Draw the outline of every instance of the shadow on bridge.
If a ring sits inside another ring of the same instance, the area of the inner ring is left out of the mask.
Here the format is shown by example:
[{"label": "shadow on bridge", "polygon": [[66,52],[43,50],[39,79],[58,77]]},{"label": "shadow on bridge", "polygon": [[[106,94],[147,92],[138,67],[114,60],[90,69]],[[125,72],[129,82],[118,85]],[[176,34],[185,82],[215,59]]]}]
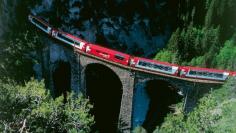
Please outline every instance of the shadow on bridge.
[{"label": "shadow on bridge", "polygon": [[95,117],[95,121],[96,123],[93,128],[92,132],[96,131],[109,133],[116,132],[117,130],[117,126],[119,115],[121,101],[122,93],[122,84],[119,78],[116,73],[109,68],[103,65],[99,64],[90,64],[86,67],[85,71],[86,83],[86,95],[89,97],[90,101],[94,106],[93,110],[91,112]]}]

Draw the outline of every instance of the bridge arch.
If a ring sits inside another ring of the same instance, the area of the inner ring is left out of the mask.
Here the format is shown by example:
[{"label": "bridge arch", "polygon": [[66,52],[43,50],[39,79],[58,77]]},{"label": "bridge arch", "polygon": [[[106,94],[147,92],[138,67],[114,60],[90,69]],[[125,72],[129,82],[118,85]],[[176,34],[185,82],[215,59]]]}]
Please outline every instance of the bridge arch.
[{"label": "bridge arch", "polygon": [[85,78],[86,94],[89,98],[94,107],[91,112],[95,117],[95,121],[96,123],[94,127],[94,129],[99,131],[100,132],[116,132],[118,123],[120,108],[121,104],[122,94],[123,93],[122,88],[123,88],[122,83],[118,75],[110,68],[105,65],[97,63],[91,63],[86,66],[85,71]]},{"label": "bridge arch", "polygon": [[68,94],[66,93],[71,91],[71,66],[69,62],[62,61],[58,61],[56,64],[56,66],[54,70],[53,71],[52,77],[53,79],[53,89],[54,97],[57,97],[63,95],[65,99],[67,95]]},{"label": "bridge arch", "polygon": [[181,97],[177,92],[178,90],[172,86],[169,82],[161,80],[151,80],[147,82],[145,88],[150,99],[148,112],[147,112],[145,120],[143,124],[143,127],[149,131],[153,131],[157,125],[159,125],[163,122],[166,115],[172,111],[170,107],[169,106],[176,103],[180,102],[181,98]]},{"label": "bridge arch", "polygon": [[137,126],[143,126],[148,132],[152,132],[156,127],[156,126],[161,124],[168,113],[172,111],[169,107],[171,104],[175,104],[179,102],[181,100],[182,96],[178,94],[179,90],[173,86],[170,82],[160,79],[145,79],[147,80],[142,80],[136,84],[134,92],[133,117],[132,124],[134,129]]}]

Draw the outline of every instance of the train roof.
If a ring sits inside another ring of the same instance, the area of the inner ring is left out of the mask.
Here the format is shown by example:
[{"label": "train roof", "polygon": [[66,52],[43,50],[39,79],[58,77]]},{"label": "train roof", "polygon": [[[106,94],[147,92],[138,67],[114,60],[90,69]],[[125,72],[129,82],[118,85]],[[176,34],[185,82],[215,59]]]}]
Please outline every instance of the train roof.
[{"label": "train roof", "polygon": [[28,15],[31,17],[36,19],[45,25],[49,27],[52,27],[50,24],[46,22],[43,18],[37,17],[33,15]]},{"label": "train roof", "polygon": [[212,71],[221,73],[224,72],[229,72],[231,71],[217,69],[211,68],[203,68],[199,67],[187,66],[182,66],[182,68],[187,68],[191,70],[195,70],[204,71]]},{"label": "train roof", "polygon": [[102,51],[110,53],[114,53],[119,54],[125,56],[131,56],[129,54],[123,53],[119,51],[114,50],[109,48],[104,47],[97,44],[94,44],[90,43],[87,45],[91,45],[93,48],[100,49]]},{"label": "train roof", "polygon": [[54,28],[53,30],[66,35],[67,36],[73,39],[81,42],[88,43],[88,42],[82,39],[81,39],[78,37],[69,33],[62,31],[58,29],[56,29]]}]

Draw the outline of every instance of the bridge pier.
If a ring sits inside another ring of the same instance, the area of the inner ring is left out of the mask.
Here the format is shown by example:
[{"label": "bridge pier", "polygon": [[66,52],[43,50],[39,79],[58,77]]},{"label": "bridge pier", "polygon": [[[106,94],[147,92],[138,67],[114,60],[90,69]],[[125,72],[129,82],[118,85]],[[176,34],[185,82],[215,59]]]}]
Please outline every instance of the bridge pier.
[{"label": "bridge pier", "polygon": [[123,91],[121,101],[120,111],[119,115],[119,119],[117,123],[118,129],[122,132],[126,133],[130,133],[132,126],[132,119],[133,99],[133,94],[135,78],[135,73],[128,69],[122,69],[118,66],[115,66],[111,64],[98,60],[92,58],[88,58],[88,57],[83,55],[79,55],[75,58],[77,58],[77,62],[80,64],[79,69],[80,88],[80,92],[81,92],[86,95],[86,76],[85,72],[87,65],[95,63],[104,65],[105,66],[106,66],[112,70],[117,74],[122,84],[122,89]]},{"label": "bridge pier", "polygon": [[121,78],[123,86],[123,91],[121,103],[119,119],[118,128],[122,133],[130,133],[132,126],[132,117],[133,101],[134,89],[135,77],[134,73],[130,72],[129,72],[124,75],[122,75],[122,78]]}]

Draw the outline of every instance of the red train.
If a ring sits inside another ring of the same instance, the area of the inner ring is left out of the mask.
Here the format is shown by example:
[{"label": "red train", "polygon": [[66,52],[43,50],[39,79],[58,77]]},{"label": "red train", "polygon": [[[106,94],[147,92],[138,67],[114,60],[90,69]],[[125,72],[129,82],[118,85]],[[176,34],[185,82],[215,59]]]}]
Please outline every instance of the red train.
[{"label": "red train", "polygon": [[223,70],[212,69],[186,66],[179,66],[175,64],[171,64],[166,62],[162,62],[138,57],[134,57],[120,52],[97,45],[89,43],[75,36],[58,30],[53,28],[48,24],[39,18],[35,17],[36,16],[29,15],[29,19],[31,23],[32,23],[37,27],[54,38],[67,44],[71,46],[77,50],[78,51],[86,53],[100,58],[103,59],[126,66],[134,67],[135,68],[142,69],[154,72],[162,73],[179,77],[184,78],[211,80],[224,81],[230,76],[232,76],[236,77],[236,72],[232,72]]},{"label": "red train", "polygon": [[87,53],[95,56],[98,57],[114,62],[124,65],[128,65],[129,64],[130,56],[131,55],[126,54],[113,50],[103,47],[101,47],[101,46],[88,43],[86,46],[86,50],[85,52]]}]

